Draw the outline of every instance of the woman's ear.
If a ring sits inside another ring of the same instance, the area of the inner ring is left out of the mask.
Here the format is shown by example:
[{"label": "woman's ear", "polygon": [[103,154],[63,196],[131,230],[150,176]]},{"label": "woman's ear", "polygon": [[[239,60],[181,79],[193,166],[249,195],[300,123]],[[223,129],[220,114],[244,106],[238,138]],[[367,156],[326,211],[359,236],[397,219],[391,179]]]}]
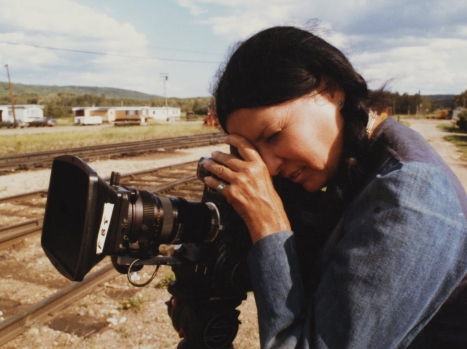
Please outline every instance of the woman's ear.
[{"label": "woman's ear", "polygon": [[330,100],[341,109],[344,105],[345,99],[345,94],[343,89],[336,83],[330,79],[326,78],[323,79],[323,83],[325,84],[327,92],[329,93]]},{"label": "woman's ear", "polygon": [[344,107],[345,101],[345,94],[344,90],[337,86],[335,86],[330,92],[330,96],[332,101],[341,109]]}]

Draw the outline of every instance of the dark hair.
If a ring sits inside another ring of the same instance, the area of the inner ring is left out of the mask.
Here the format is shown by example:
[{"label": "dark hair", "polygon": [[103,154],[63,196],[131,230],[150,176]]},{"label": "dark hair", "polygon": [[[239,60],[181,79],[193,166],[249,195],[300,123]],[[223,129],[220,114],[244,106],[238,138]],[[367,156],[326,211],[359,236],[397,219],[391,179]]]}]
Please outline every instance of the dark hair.
[{"label": "dark hair", "polygon": [[336,48],[317,36],[307,31],[293,27],[274,27],[260,32],[239,45],[235,50],[224,69],[220,72],[218,81],[214,91],[216,102],[217,113],[220,123],[225,130],[226,121],[229,114],[238,109],[260,107],[275,105],[301,97],[315,91],[326,78],[329,89],[335,84],[345,91],[345,105],[341,113],[347,119],[354,119],[361,125],[366,126],[368,115],[366,108],[368,93],[366,82],[354,69],[345,56]]},{"label": "dark hair", "polygon": [[347,203],[359,188],[374,160],[372,153],[372,145],[366,133],[366,127],[368,120],[368,106],[370,95],[366,82],[356,71],[342,52],[324,40],[308,31],[293,27],[274,27],[260,32],[237,46],[224,68],[219,71],[217,83],[214,88],[213,94],[216,100],[216,109],[220,124],[227,133],[226,122],[229,115],[238,109],[260,107],[275,105],[301,97],[317,90],[324,81],[325,89],[340,88],[345,92],[345,102],[341,112],[344,119],[344,142],[343,153],[336,180],[336,188],[343,200]]}]

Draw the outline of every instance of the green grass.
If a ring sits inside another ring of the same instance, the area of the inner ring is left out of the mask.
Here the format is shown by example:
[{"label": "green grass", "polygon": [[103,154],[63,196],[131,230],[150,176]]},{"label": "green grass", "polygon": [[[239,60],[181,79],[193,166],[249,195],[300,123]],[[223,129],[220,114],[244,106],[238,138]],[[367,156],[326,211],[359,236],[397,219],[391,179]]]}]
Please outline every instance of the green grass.
[{"label": "green grass", "polygon": [[137,298],[125,298],[119,307],[119,310],[135,310],[133,311],[138,312],[140,311],[142,306],[146,301],[139,297],[135,297]]},{"label": "green grass", "polygon": [[450,136],[445,136],[444,139],[456,145],[461,153],[464,160],[467,160],[467,135],[448,135]]},{"label": "green grass", "polygon": [[[74,124],[74,119],[69,117],[67,118],[56,118],[57,124],[57,126],[73,126]],[[79,127],[79,125],[76,125],[76,127]]]},{"label": "green grass", "polygon": [[167,288],[171,282],[176,280],[175,276],[176,275],[172,273],[167,276],[159,281],[156,285],[155,287],[158,288]]},{"label": "green grass", "polygon": [[464,160],[467,160],[467,132],[462,130],[457,126],[447,121],[446,123],[442,123],[438,125],[437,124],[437,128],[443,131],[451,133],[456,133],[456,135],[448,135],[442,138],[446,139],[445,140],[455,144],[461,153]]},{"label": "green grass", "polygon": [[[55,150],[88,146],[129,142],[172,137],[185,136],[206,133],[211,133],[221,131],[213,127],[206,127],[200,124],[188,124],[151,124],[144,126],[97,128],[87,127],[86,131],[68,132],[34,133],[30,134],[1,135],[0,140],[0,156],[7,155]],[[86,127],[84,126],[75,126],[78,127]]]},{"label": "green grass", "polygon": [[397,120],[398,119],[437,119],[437,114],[435,113],[432,113],[428,114],[398,114],[391,116]]},{"label": "green grass", "polygon": [[452,124],[453,123],[444,123],[440,124],[436,127],[446,132],[455,133],[467,133],[467,132],[461,129],[457,126]]},{"label": "green grass", "polygon": [[461,153],[464,160],[467,160],[467,132],[461,129],[457,126],[450,123],[443,123],[437,126],[437,127],[445,132],[456,133],[455,135],[449,135],[444,137],[444,139],[456,145]]}]

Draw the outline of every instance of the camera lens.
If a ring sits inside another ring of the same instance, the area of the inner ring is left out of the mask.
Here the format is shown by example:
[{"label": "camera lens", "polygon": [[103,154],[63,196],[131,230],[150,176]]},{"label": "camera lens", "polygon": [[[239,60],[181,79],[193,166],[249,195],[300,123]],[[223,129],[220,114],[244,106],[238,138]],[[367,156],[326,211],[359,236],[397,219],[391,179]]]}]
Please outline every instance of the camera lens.
[{"label": "camera lens", "polygon": [[130,228],[127,235],[130,243],[137,242],[138,246],[133,246],[132,249],[143,249],[147,246],[152,245],[157,246],[163,244],[196,243],[214,240],[220,226],[220,218],[215,204],[190,201],[179,197],[163,196],[159,196],[146,191],[141,190],[136,192],[136,200],[129,207],[129,211],[128,215],[131,221]]}]

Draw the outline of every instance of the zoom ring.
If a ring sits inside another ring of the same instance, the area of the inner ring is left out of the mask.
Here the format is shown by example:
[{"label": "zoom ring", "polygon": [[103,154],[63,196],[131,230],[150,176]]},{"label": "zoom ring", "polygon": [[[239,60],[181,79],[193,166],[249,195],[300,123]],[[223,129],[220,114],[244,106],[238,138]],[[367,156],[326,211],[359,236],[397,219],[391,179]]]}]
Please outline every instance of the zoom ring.
[{"label": "zoom ring", "polygon": [[146,191],[140,191],[140,196],[142,201],[143,207],[143,215],[142,224],[146,226],[149,229],[153,230],[155,226],[156,218],[154,214],[154,209],[155,205],[152,194]]}]

